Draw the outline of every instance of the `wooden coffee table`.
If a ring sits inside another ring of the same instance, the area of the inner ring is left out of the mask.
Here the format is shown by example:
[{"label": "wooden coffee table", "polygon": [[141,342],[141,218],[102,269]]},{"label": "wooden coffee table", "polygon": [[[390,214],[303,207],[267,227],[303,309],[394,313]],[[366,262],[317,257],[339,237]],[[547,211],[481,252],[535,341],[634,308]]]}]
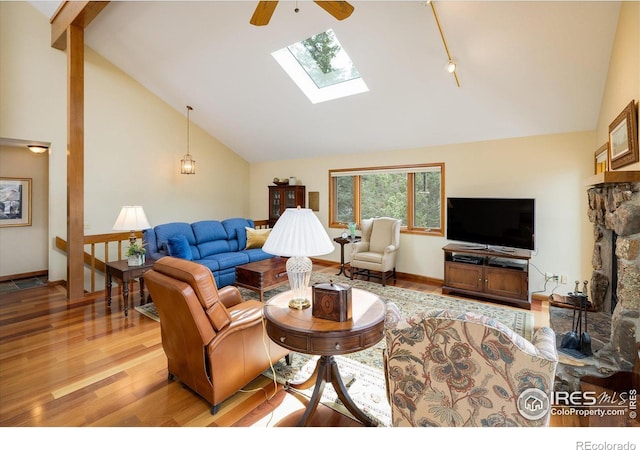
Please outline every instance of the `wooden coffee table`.
[{"label": "wooden coffee table", "polygon": [[254,262],[242,265],[236,266],[236,285],[259,293],[260,301],[264,301],[264,292],[265,292],[288,283],[288,279],[286,269],[286,264],[287,258],[279,257],[275,257],[268,259]]},{"label": "wooden coffee table", "polygon": [[[312,307],[301,310],[288,308],[288,304],[292,296],[292,291],[287,291],[273,297],[265,304],[264,313],[267,335],[281,346],[297,352],[314,355],[320,355],[315,370],[308,380],[295,384],[287,384],[292,388],[301,390],[309,388],[315,384],[312,396],[303,415],[297,425],[304,426],[308,424],[320,401],[326,381],[332,384],[341,402],[354,417],[367,426],[376,426],[377,422],[360,410],[350,397],[340,376],[334,355],[348,354],[366,349],[375,345],[383,338],[385,313],[385,304],[377,295],[363,290],[352,288],[352,319],[340,322],[317,318],[312,315]],[[307,295],[311,299],[311,288],[308,288]]]}]

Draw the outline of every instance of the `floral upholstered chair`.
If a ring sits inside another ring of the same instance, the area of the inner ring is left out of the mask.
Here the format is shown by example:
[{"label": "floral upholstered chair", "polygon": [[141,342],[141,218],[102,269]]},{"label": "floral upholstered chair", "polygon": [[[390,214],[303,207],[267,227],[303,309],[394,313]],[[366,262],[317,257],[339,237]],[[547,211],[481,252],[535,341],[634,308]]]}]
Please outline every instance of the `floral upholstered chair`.
[{"label": "floral upholstered chair", "polygon": [[547,426],[550,418],[550,396],[553,386],[557,362],[555,334],[550,328],[543,327],[537,330],[530,342],[496,320],[482,315],[445,310],[426,311],[416,317],[402,318],[394,304],[389,303],[385,325],[385,370],[388,398],[391,406],[392,426],[463,426],[486,427],[517,426]]}]

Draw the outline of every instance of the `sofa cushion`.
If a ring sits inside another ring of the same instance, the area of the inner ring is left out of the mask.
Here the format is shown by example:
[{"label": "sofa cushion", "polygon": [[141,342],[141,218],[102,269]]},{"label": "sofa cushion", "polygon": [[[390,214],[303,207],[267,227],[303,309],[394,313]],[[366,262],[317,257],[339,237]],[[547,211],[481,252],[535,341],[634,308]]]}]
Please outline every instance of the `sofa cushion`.
[{"label": "sofa cushion", "polygon": [[170,223],[158,225],[154,227],[155,235],[159,252],[168,254],[168,239],[178,234],[182,234],[186,237],[192,252],[193,260],[197,260],[200,259],[200,254],[196,246],[196,240],[192,229],[191,224],[182,222],[174,222]]},{"label": "sofa cushion", "polygon": [[189,260],[193,260],[193,255],[187,239],[184,235],[178,234],[169,238],[168,243],[168,251],[169,255],[178,258]]},{"label": "sofa cushion", "polygon": [[230,247],[230,251],[239,251],[245,249],[246,245],[246,234],[245,227],[255,228],[254,222],[250,219],[240,218],[231,218],[221,221],[227,233]]},{"label": "sofa cushion", "polygon": [[245,227],[246,233],[247,241],[245,249],[249,249],[262,248],[264,244],[270,233],[271,229],[261,229],[257,230],[249,227]]},{"label": "sofa cushion", "polygon": [[230,246],[227,233],[225,229],[219,221],[211,220],[207,220],[205,221],[200,221],[192,224],[194,235],[196,239],[198,249],[200,254],[200,258],[205,258],[211,255],[229,252],[230,250]]},{"label": "sofa cushion", "polygon": [[249,258],[248,255],[242,252],[229,252],[211,255],[210,255],[200,261],[207,261],[212,260],[216,261],[219,265],[219,270],[222,270],[231,268],[235,268],[235,266],[245,264],[249,262]]}]

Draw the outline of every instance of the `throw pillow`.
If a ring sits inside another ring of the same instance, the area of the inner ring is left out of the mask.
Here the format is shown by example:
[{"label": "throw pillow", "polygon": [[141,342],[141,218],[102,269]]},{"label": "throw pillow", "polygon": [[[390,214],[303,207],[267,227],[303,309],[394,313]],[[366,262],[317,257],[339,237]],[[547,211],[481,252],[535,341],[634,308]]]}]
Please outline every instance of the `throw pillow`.
[{"label": "throw pillow", "polygon": [[170,237],[167,244],[169,255],[178,258],[189,260],[193,260],[192,252],[187,239],[183,234],[178,234]]},{"label": "throw pillow", "polygon": [[245,228],[247,235],[247,243],[245,249],[262,248],[264,244],[270,233],[271,229],[257,229],[246,227]]}]

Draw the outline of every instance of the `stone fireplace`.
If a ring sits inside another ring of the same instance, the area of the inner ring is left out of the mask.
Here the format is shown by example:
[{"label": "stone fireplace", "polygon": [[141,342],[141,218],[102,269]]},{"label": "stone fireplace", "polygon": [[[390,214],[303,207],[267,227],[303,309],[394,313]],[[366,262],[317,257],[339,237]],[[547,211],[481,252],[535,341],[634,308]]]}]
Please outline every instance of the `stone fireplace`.
[{"label": "stone fireplace", "polygon": [[614,175],[614,179],[595,184],[588,189],[589,219],[594,225],[594,249],[592,257],[593,270],[591,279],[590,295],[593,310],[611,313],[611,342],[598,352],[598,357],[608,359],[622,370],[630,370],[634,362],[636,350],[636,342],[640,340],[640,182],[637,181],[639,172],[607,172]]}]

